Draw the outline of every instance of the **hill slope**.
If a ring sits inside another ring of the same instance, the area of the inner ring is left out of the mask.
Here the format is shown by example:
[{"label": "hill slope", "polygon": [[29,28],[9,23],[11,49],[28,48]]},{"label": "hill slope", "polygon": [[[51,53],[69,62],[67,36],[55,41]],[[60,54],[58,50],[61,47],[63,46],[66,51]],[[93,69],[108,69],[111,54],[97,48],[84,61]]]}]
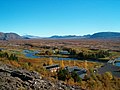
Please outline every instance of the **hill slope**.
[{"label": "hill slope", "polygon": [[96,33],[90,36],[90,38],[120,38],[120,33],[116,32],[98,32],[100,33]]},{"label": "hill slope", "polygon": [[4,63],[0,62],[0,90],[81,90],[81,88],[77,86],[72,86],[62,83],[64,82],[56,81],[55,83],[50,81],[51,80],[47,80],[46,78],[44,78],[38,73],[34,71],[28,71],[22,68],[17,68],[13,67],[10,65],[2,64]]},{"label": "hill slope", "polygon": [[22,39],[22,37],[15,33],[4,33],[0,32],[0,40],[7,40],[18,39]]}]

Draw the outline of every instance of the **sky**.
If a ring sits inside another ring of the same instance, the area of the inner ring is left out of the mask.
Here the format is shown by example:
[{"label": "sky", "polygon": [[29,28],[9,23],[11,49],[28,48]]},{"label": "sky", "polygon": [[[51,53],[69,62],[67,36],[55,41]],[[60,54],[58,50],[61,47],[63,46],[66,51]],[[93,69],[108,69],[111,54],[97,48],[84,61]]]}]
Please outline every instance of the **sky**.
[{"label": "sky", "polygon": [[98,32],[108,32],[106,31],[115,32],[120,32],[120,0],[0,0],[0,32],[6,32],[4,33],[12,32],[17,33],[20,35],[33,35],[42,37],[46,37],[54,35],[81,35],[92,34]]}]

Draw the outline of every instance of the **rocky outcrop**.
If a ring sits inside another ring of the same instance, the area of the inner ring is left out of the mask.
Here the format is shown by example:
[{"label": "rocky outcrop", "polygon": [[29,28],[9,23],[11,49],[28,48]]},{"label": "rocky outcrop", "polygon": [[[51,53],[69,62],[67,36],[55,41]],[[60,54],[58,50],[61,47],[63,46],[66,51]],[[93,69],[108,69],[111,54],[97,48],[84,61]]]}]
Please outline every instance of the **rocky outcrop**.
[{"label": "rocky outcrop", "polygon": [[0,63],[0,90],[18,90],[18,89],[22,90],[26,89],[24,90],[80,90],[80,87],[75,86],[71,86],[63,83],[64,82],[59,81],[55,83],[52,82],[48,80],[41,77],[37,72],[33,71],[28,71],[24,69],[12,68],[14,67],[4,64]]},{"label": "rocky outcrop", "polygon": [[0,32],[0,40],[7,40],[18,39],[22,39],[22,37],[15,33],[4,33]]}]

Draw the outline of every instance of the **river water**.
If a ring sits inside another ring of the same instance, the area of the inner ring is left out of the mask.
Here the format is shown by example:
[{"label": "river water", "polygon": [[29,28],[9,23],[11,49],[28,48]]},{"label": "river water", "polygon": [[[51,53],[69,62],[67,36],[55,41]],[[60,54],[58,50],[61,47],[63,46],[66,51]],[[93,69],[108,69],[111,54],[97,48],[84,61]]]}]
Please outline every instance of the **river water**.
[{"label": "river water", "polygon": [[115,63],[116,66],[120,66],[120,57],[115,60],[119,60],[116,62]]},{"label": "river water", "polygon": [[[55,60],[79,60],[76,58],[71,58],[65,57],[61,57],[53,56],[55,57],[51,56],[37,56],[34,54],[41,52],[39,51],[35,51],[27,50],[23,50],[23,52],[22,52],[26,57],[31,58],[53,58]],[[90,62],[96,62],[103,63],[107,63],[107,61],[103,61],[95,60],[87,60]],[[116,66],[120,66],[120,62],[116,62],[115,65]],[[117,58],[117,60],[120,60],[120,58]]]},{"label": "river water", "polygon": [[34,54],[41,52],[39,51],[33,51],[27,50],[23,50],[23,53],[26,57],[31,58],[53,58],[55,60],[79,60],[75,58],[62,57],[52,56],[37,56]]}]

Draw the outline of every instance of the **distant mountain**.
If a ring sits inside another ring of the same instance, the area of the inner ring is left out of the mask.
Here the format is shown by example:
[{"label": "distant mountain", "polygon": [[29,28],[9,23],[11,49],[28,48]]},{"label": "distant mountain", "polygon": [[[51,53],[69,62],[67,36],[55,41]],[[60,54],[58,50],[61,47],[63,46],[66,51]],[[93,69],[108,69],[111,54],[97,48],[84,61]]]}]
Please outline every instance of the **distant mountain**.
[{"label": "distant mountain", "polygon": [[80,36],[83,38],[90,38],[92,36],[89,34],[87,35]]},{"label": "distant mountain", "polygon": [[90,36],[90,38],[97,38],[95,39],[99,38],[103,38],[107,39],[108,38],[120,38],[120,33],[118,32],[98,32],[100,33],[96,33]]},{"label": "distant mountain", "polygon": [[42,37],[30,35],[23,35],[22,37],[25,39],[38,39]]},{"label": "distant mountain", "polygon": [[15,33],[6,33],[0,32],[0,40],[7,40],[18,39],[22,39],[22,37]]},{"label": "distant mountain", "polygon": [[83,38],[81,36],[71,35],[67,35],[63,36],[53,35],[55,36],[51,36],[50,38],[55,39],[76,39]]},{"label": "distant mountain", "polygon": [[103,39],[114,38],[120,38],[120,33],[118,32],[97,32],[99,33],[95,33],[92,35],[88,34],[88,35],[79,36],[73,35],[59,36],[55,35],[56,36],[52,36],[49,38],[56,39],[84,39],[82,38],[86,39],[84,38],[91,39],[98,39],[103,38],[101,39],[105,38]]},{"label": "distant mountain", "polygon": [[50,38],[55,39],[77,39],[86,38],[90,38],[91,35],[78,36],[74,35],[67,35],[63,36],[53,35],[55,36],[51,36]]},{"label": "distant mountain", "polygon": [[[120,38],[120,32],[100,32],[96,33],[92,34],[94,35],[89,35],[91,34],[81,36],[71,35],[70,35],[61,36],[55,35],[47,38],[52,39],[102,39],[100,38],[104,39],[115,38]],[[48,37],[42,37],[30,35],[27,35],[21,36],[15,33],[6,33],[0,32],[0,40],[5,40],[20,39],[35,39],[46,38]]]}]

